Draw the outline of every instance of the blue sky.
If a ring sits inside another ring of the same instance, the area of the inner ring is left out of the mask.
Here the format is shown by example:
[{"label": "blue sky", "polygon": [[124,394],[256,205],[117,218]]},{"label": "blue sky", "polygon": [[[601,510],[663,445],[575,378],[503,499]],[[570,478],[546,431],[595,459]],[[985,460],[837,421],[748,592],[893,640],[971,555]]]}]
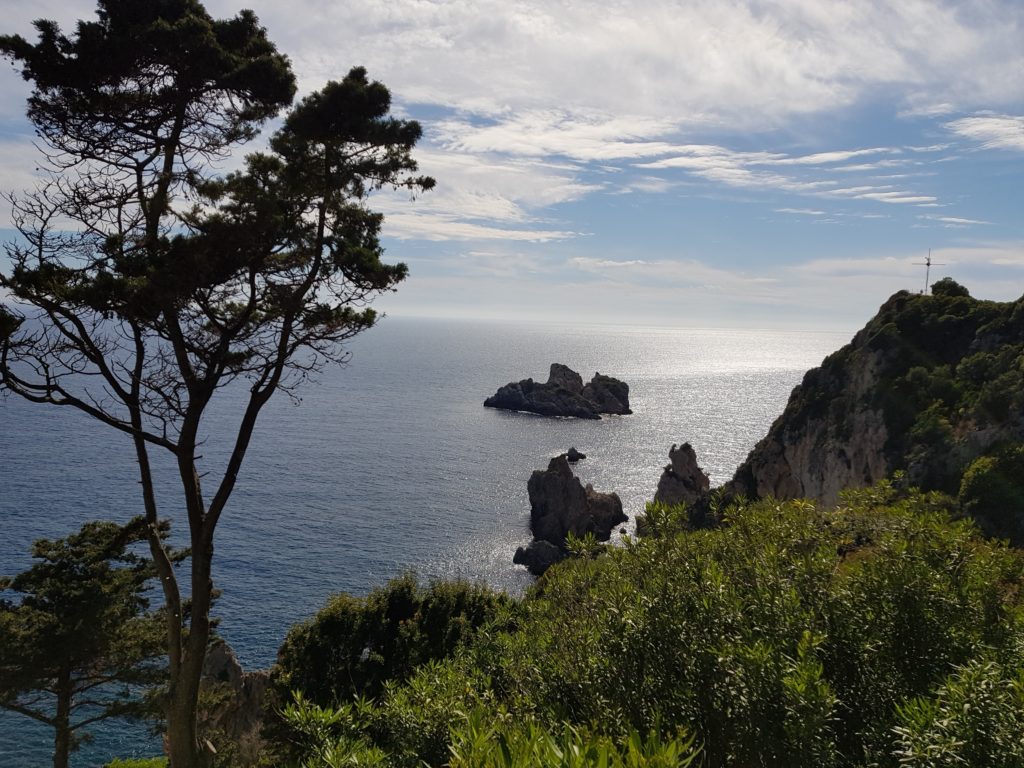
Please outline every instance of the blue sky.
[{"label": "blue sky", "polygon": [[[379,195],[372,204],[385,212],[388,257],[410,264],[411,278],[379,305],[392,314],[712,327],[783,327],[855,330],[893,290],[922,288],[925,268],[915,265],[932,249],[933,276],[952,275],[979,297],[1010,300],[1024,294],[1024,8],[1020,0],[945,3],[938,0],[755,0],[479,2],[410,0],[335,2],[252,0],[249,4],[292,60],[304,93],[360,64],[392,89],[399,113],[422,121],[421,168],[437,178],[438,189],[413,201],[402,195]],[[30,186],[34,165],[22,112],[26,87],[9,67],[0,70],[0,166],[5,188]],[[32,17],[55,18],[68,27],[95,7],[89,2],[1,0],[6,31],[29,32]],[[231,15],[241,6],[225,0],[206,3],[215,16]]]}]

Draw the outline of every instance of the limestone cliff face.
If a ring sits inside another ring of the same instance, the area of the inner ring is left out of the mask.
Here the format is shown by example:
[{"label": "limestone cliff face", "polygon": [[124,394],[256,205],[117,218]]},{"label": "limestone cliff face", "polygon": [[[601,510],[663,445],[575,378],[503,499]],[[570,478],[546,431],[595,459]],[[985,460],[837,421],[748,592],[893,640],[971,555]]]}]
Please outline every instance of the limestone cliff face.
[{"label": "limestone cliff face", "polygon": [[[895,468],[886,454],[888,432],[882,409],[870,406],[872,393],[879,384],[881,371],[884,367],[884,354],[866,349],[837,371],[827,364],[809,373],[794,392],[786,409],[736,472],[731,489],[751,497],[810,498],[833,504],[843,488],[869,486],[889,475]],[[828,398],[828,407],[821,414],[813,405],[821,394]]]},{"label": "limestone cliff face", "polygon": [[955,494],[966,465],[993,445],[1024,440],[1024,299],[1010,304],[972,300],[964,289],[951,281],[952,290],[931,296],[900,292],[891,297],[852,341],[809,372],[793,392],[784,411],[738,469],[727,490],[752,497],[811,498],[832,505],[844,488],[868,486],[902,469],[911,484]]}]

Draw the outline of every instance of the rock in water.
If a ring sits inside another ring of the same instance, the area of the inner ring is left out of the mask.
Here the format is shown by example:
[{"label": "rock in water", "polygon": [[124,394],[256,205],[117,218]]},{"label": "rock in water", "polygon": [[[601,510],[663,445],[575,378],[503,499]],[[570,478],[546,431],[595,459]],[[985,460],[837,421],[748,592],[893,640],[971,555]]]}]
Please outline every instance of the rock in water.
[{"label": "rock in water", "polygon": [[564,365],[554,362],[550,369],[548,381],[542,384],[527,379],[505,385],[483,403],[487,407],[530,412],[545,416],[599,419],[602,413],[630,415],[627,384],[611,377],[598,374],[584,387],[581,375]]},{"label": "rock in water", "polygon": [[564,559],[568,555],[563,548],[542,540],[534,540],[529,545],[518,547],[513,558],[513,564],[524,565],[532,575],[540,576],[552,565]]},{"label": "rock in water", "polygon": [[583,381],[581,375],[563,364],[553,363],[550,368],[549,373],[549,378],[547,384],[562,388],[574,394],[580,394],[584,389]]},{"label": "rock in water", "polygon": [[614,527],[628,519],[623,512],[622,504],[617,494],[596,492],[590,484],[584,487],[572,471],[565,456],[552,458],[546,471],[534,471],[528,482],[528,490],[531,506],[531,529],[535,540],[542,540],[563,548],[569,533],[579,536],[592,532],[599,541],[607,541]]},{"label": "rock in water", "polygon": [[586,455],[579,451],[573,446],[564,454],[566,458],[569,463],[575,463],[581,460],[586,458]]},{"label": "rock in water", "polygon": [[698,465],[695,451],[688,442],[677,447],[674,443],[669,453],[670,464],[666,466],[659,481],[654,501],[672,504],[684,503],[689,506],[694,504],[708,493],[710,486],[709,478]]}]

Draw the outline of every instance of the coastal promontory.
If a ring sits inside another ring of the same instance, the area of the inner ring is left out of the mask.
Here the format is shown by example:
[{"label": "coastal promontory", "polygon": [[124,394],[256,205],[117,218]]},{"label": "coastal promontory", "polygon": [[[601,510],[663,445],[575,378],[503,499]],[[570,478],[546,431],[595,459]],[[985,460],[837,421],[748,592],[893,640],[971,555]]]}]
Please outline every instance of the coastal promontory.
[{"label": "coastal promontory", "polygon": [[484,402],[485,407],[534,413],[543,416],[600,419],[602,414],[628,415],[632,413],[629,404],[629,387],[626,383],[612,377],[596,373],[589,383],[584,385],[581,375],[563,364],[553,363],[550,369],[548,381],[543,383],[528,379],[506,384]]}]

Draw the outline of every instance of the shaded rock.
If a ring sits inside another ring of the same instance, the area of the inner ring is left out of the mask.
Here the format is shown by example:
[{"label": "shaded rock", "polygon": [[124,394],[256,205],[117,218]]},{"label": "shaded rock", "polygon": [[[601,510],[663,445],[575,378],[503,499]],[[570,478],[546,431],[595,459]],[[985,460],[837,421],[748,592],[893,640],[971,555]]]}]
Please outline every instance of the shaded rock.
[{"label": "shaded rock", "polygon": [[614,378],[596,374],[590,383],[584,386],[581,375],[560,363],[552,363],[547,383],[540,383],[527,379],[506,384],[484,402],[485,407],[530,412],[545,416],[568,417],[598,419],[601,413],[626,414],[631,413],[628,402],[628,385]]},{"label": "shaded rock", "polygon": [[564,389],[574,394],[580,394],[584,388],[583,381],[581,375],[567,366],[557,363],[553,363],[550,368],[547,385],[554,386]]},{"label": "shaded rock", "polygon": [[235,746],[237,759],[244,765],[254,764],[264,745],[260,734],[268,695],[269,675],[268,670],[244,671],[232,649],[224,641],[210,647],[204,662],[203,685],[210,694],[206,698],[210,703],[201,714],[203,728],[222,732]]},{"label": "shaded rock", "polygon": [[535,538],[562,547],[569,532],[579,537],[591,532],[599,541],[607,541],[614,527],[628,519],[623,512],[622,504],[617,494],[597,492],[588,484],[585,488],[573,473],[566,458],[559,456],[551,459],[547,470],[534,471],[528,482],[528,490],[531,506],[531,530]]},{"label": "shaded rock", "polygon": [[582,388],[582,396],[587,400],[595,404],[595,410],[601,413],[628,415],[632,413],[628,398],[629,388],[626,383],[612,377],[596,373],[591,382]]},{"label": "shaded rock", "polygon": [[564,454],[566,458],[569,463],[574,463],[578,461],[586,458],[586,455],[580,452],[573,446]]},{"label": "shaded rock", "polygon": [[513,564],[524,565],[532,575],[540,576],[552,565],[564,559],[568,555],[563,548],[549,542],[541,540],[536,540],[527,545],[517,548],[513,560]]},{"label": "shaded rock", "polygon": [[695,451],[688,442],[677,447],[674,443],[669,453],[670,464],[666,466],[659,481],[654,500],[669,504],[684,503],[689,506],[694,505],[708,493],[710,486],[709,478],[698,465]]}]

